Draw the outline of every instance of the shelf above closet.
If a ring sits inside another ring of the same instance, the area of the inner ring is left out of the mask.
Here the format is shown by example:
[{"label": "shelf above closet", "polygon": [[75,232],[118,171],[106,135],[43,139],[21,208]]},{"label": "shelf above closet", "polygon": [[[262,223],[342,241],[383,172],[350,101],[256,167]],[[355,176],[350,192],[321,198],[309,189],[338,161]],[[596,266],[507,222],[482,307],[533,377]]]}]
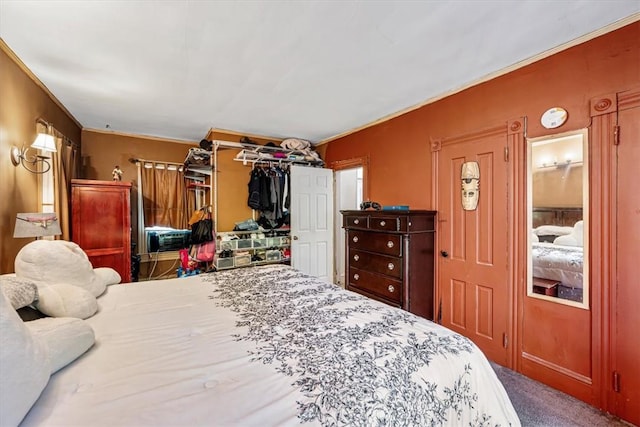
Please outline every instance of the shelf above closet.
[{"label": "shelf above closet", "polygon": [[311,150],[291,150],[280,147],[264,146],[256,146],[242,149],[234,158],[235,161],[240,161],[244,163],[273,162],[319,166],[324,163],[319,157],[315,151]]}]

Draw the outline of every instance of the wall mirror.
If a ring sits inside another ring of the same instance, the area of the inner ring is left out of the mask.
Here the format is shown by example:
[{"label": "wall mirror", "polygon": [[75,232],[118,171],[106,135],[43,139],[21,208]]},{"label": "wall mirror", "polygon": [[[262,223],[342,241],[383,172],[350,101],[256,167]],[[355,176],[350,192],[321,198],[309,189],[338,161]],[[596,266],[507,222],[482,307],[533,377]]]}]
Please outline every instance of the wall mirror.
[{"label": "wall mirror", "polygon": [[527,296],[587,309],[589,308],[588,240],[588,197],[589,193],[588,166],[588,133],[582,130],[527,140],[528,156],[527,174],[528,190],[528,279]]}]

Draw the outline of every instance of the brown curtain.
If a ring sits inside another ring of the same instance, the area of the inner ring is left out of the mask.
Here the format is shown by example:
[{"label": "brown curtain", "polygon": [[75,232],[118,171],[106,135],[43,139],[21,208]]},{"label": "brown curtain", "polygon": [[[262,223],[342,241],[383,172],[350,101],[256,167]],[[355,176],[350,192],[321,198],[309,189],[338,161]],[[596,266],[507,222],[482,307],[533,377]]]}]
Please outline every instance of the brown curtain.
[{"label": "brown curtain", "polygon": [[180,229],[186,228],[188,219],[186,215],[186,190],[182,172],[174,166],[164,164],[145,161],[142,166],[141,179],[145,227],[156,226],[162,226]]},{"label": "brown curtain", "polygon": [[62,234],[55,238],[65,240],[71,240],[71,224],[70,220],[71,200],[71,180],[79,177],[80,163],[80,159],[78,153],[78,148],[76,144],[64,137],[60,138],[56,138],[56,147],[58,151],[52,154],[52,163],[54,183],[54,209],[58,216]]}]

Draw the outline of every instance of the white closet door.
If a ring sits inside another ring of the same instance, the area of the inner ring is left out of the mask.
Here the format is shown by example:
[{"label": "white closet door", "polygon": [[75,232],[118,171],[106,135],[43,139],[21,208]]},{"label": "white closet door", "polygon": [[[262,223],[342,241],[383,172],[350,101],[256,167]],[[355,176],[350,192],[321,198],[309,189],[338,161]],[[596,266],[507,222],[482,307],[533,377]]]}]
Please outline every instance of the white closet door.
[{"label": "white closet door", "polygon": [[297,166],[292,166],[290,175],[291,179],[291,260],[293,267],[307,274],[315,276],[328,282],[333,282],[333,173],[331,169]]}]

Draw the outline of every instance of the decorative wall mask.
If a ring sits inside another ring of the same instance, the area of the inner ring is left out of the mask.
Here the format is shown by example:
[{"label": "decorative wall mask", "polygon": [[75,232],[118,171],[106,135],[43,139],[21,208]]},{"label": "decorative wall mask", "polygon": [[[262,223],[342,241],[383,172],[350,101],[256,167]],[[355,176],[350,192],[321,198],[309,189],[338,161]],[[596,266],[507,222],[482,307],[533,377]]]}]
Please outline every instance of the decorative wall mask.
[{"label": "decorative wall mask", "polygon": [[477,207],[479,195],[479,166],[477,162],[467,162],[462,165],[461,177],[462,183],[462,206],[464,210],[475,210]]}]

